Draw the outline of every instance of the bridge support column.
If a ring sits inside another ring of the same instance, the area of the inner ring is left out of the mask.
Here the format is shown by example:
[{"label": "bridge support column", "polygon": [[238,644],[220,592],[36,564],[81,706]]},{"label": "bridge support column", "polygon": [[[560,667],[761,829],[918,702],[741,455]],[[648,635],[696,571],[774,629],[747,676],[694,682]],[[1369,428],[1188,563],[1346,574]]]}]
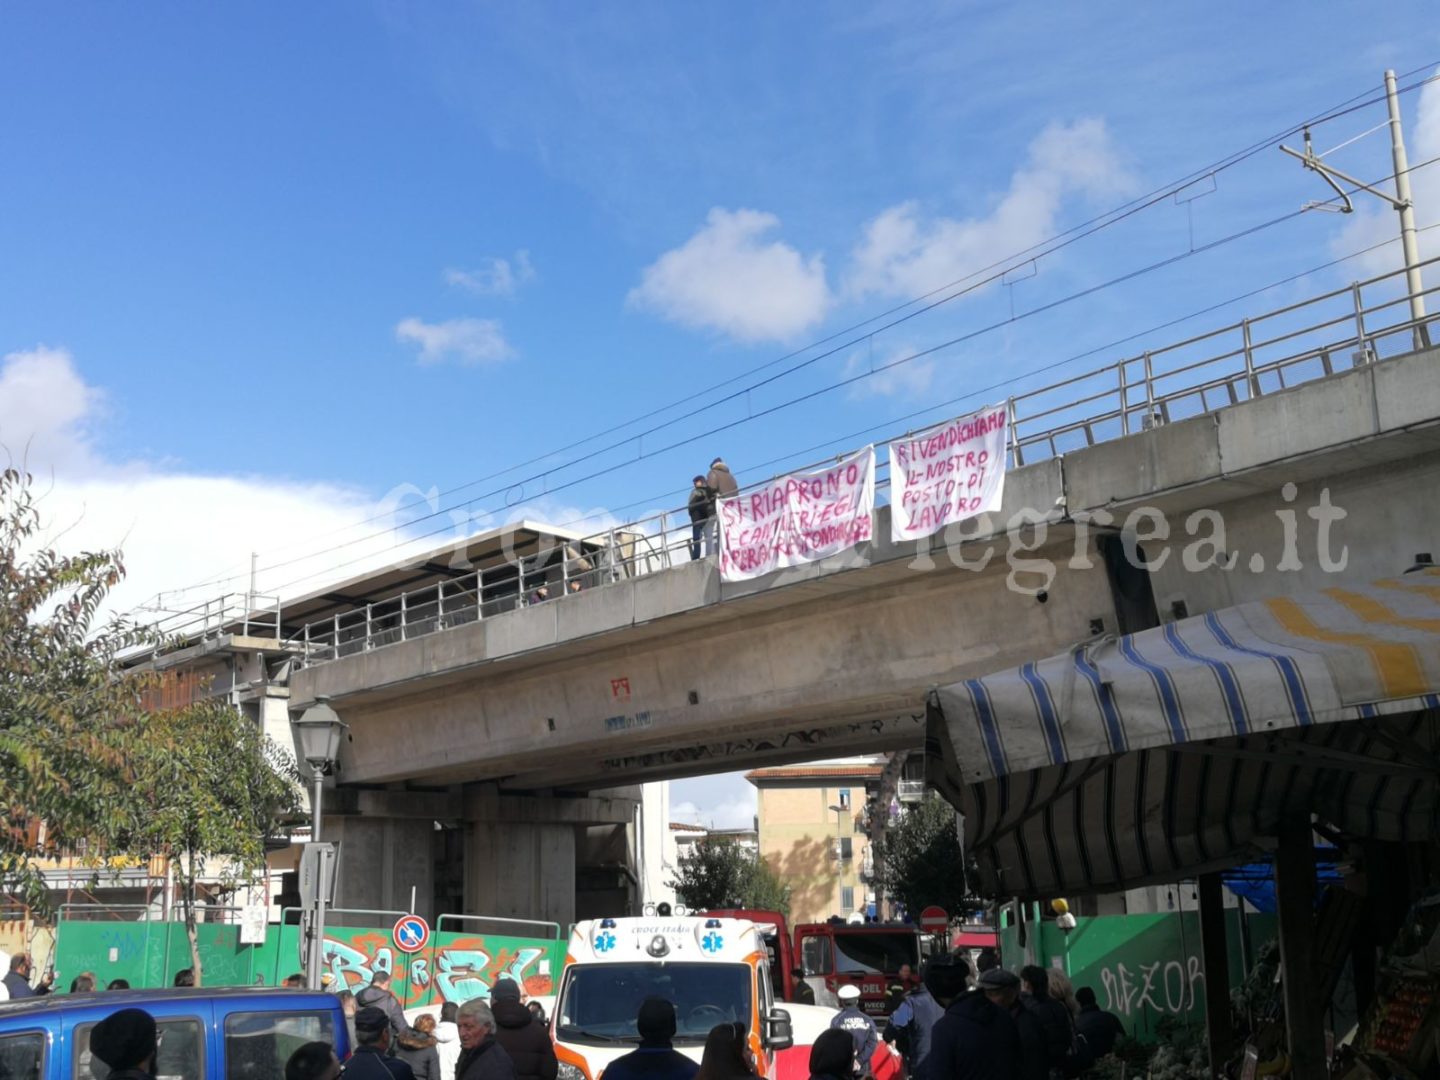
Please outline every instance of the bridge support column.
[{"label": "bridge support column", "polygon": [[573,825],[511,822],[478,822],[471,824],[465,852],[465,905],[467,913],[556,922],[564,929],[576,918],[576,830]]},{"label": "bridge support column", "polygon": [[[336,885],[336,907],[344,909],[365,909],[408,912],[414,888],[416,912],[431,921],[438,914],[434,910],[434,819],[328,815],[323,824],[323,839],[340,844],[339,876]],[[346,920],[357,925],[381,925],[358,917]],[[343,912],[329,921],[342,926]]]},{"label": "bridge support column", "polygon": [[640,796],[638,787],[580,795],[502,794],[493,783],[468,787],[463,801],[466,832],[464,866],[465,913],[556,922],[564,929],[579,918],[628,914],[634,905],[636,872],[633,828]]}]

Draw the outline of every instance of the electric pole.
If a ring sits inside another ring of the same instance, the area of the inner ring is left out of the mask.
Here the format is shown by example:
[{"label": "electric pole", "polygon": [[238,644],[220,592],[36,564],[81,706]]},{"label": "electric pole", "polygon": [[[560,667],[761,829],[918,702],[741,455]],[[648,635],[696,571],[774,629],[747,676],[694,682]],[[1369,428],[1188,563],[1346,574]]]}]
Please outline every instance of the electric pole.
[{"label": "electric pole", "polygon": [[1316,172],[1336,193],[1342,204],[1339,208],[1326,203],[1310,203],[1305,208],[1336,210],[1347,214],[1354,211],[1349,194],[1337,183],[1338,179],[1387,202],[1399,215],[1403,258],[1414,343],[1417,350],[1429,347],[1428,327],[1424,324],[1426,313],[1408,161],[1404,142],[1396,79],[1393,70],[1386,70],[1384,77],[1391,135],[1395,188],[1394,196],[1365,183],[1324,162],[1313,150],[1309,128],[1304,128],[1304,153],[1283,145],[1280,150],[1301,161],[1304,167]]},{"label": "electric pole", "polygon": [[1404,143],[1396,81],[1394,70],[1387,70],[1384,75],[1387,98],[1396,186],[1395,206],[1400,218],[1402,245],[1411,318],[1415,321],[1416,348],[1425,347],[1427,336],[1423,322],[1426,313],[1411,186],[1406,149]]}]

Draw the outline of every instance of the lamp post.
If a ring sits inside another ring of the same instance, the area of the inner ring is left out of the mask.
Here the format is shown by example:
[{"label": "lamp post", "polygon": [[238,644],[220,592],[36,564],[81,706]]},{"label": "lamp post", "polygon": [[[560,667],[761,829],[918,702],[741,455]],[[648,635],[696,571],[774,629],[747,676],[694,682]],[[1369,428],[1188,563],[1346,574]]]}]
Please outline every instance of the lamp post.
[{"label": "lamp post", "polygon": [[[321,805],[324,777],[333,772],[337,763],[341,739],[346,726],[328,704],[328,698],[318,697],[315,704],[298,717],[292,717],[291,723],[297,758],[310,768],[312,779],[311,814],[311,844],[318,844],[321,832]],[[312,989],[321,989],[326,896],[325,883],[329,875],[326,863],[327,853],[325,849],[315,848],[319,861],[315,875],[316,884],[310,923],[310,938],[306,956],[307,985]]]}]

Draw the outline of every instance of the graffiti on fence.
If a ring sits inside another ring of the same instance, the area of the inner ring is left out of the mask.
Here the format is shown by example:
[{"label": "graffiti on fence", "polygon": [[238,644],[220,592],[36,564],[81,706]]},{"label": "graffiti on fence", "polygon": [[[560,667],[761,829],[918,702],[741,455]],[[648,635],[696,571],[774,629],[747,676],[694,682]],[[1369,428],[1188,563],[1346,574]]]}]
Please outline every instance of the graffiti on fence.
[{"label": "graffiti on fence", "polygon": [[1183,964],[1180,960],[1136,964],[1134,971],[1124,961],[1100,968],[1100,979],[1106,995],[1106,1009],[1128,1017],[1148,1007],[1156,1013],[1178,1015],[1196,1008],[1197,1002],[1203,1004],[1203,990],[1197,991],[1197,982],[1203,982],[1205,976],[1199,956],[1190,955]]},{"label": "graffiti on fence", "polygon": [[487,998],[495,981],[505,976],[513,979],[531,996],[544,996],[553,993],[553,975],[548,950],[533,944],[491,937],[459,935],[413,956],[397,952],[389,935],[371,930],[347,934],[343,940],[327,934],[324,949],[324,968],[335,977],[336,986],[356,990],[369,983],[379,971],[392,975],[391,989],[406,1007],[430,1001],[433,988],[434,1000],[461,1002],[477,997]]}]

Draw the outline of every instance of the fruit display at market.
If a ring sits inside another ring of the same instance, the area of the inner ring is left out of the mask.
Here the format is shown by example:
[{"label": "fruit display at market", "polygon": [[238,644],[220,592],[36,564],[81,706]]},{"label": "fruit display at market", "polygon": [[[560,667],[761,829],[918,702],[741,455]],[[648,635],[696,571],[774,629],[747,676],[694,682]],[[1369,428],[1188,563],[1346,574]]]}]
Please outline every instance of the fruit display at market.
[{"label": "fruit display at market", "polygon": [[1417,976],[1404,976],[1394,984],[1388,996],[1377,1007],[1368,1026],[1366,1042],[1373,1051],[1395,1058],[1404,1058],[1430,1013],[1436,997],[1434,982],[1429,978]]}]

